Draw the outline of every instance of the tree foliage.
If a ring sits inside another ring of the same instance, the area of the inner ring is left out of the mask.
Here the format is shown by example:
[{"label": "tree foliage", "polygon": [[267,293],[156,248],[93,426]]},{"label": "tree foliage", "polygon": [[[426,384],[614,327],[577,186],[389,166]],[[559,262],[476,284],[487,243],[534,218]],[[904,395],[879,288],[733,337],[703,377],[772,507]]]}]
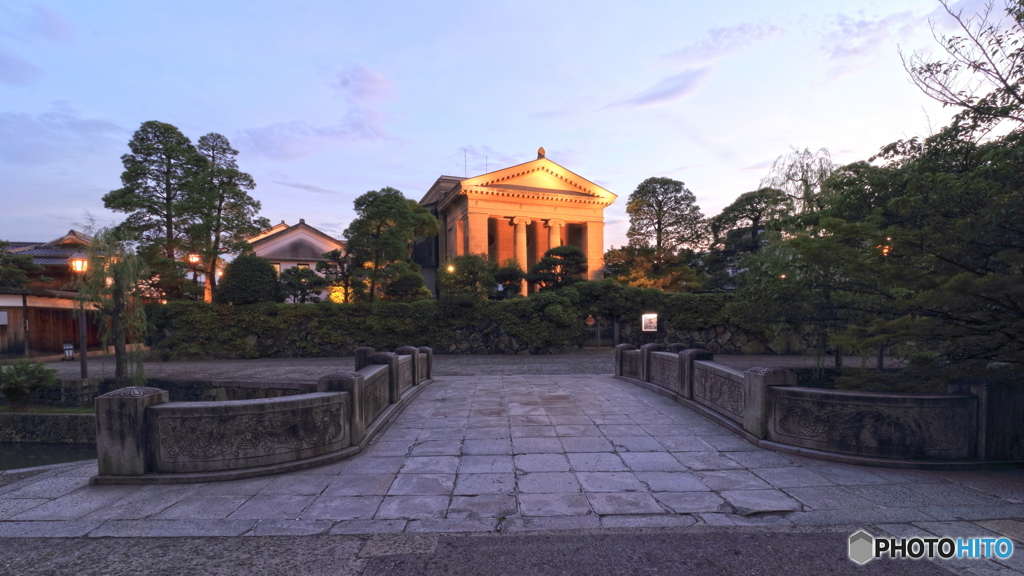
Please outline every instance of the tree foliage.
[{"label": "tree foliage", "polygon": [[140,343],[144,341],[148,327],[142,302],[149,272],[146,264],[136,251],[134,241],[127,239],[125,229],[106,228],[98,231],[86,252],[88,267],[78,284],[78,299],[90,304],[107,320],[101,323],[101,336],[105,346],[113,346],[115,351],[115,381],[118,387],[133,385],[145,384],[144,366],[139,348],[135,346],[130,353],[126,345],[131,341]]},{"label": "tree foliage", "polygon": [[462,297],[461,296],[485,299],[493,295],[496,291],[497,282],[494,275],[497,269],[494,263],[490,262],[478,255],[462,255],[454,258],[448,263],[448,267],[439,269],[438,283],[441,289],[440,294],[441,298]]},{"label": "tree foliage", "polygon": [[411,244],[415,237],[426,238],[437,234],[439,224],[434,216],[426,209],[403,196],[401,192],[393,188],[387,187],[377,191],[370,191],[357,198],[354,203],[354,209],[357,215],[344,232],[347,241],[346,250],[354,255],[369,282],[369,296],[370,302],[382,295],[387,281],[402,276],[389,268],[399,263],[409,263]]},{"label": "tree foliage", "polygon": [[105,208],[129,214],[119,227],[141,244],[140,251],[146,258],[159,281],[159,288],[171,297],[180,297],[185,289],[183,267],[180,263],[184,248],[188,243],[187,230],[195,221],[195,214],[188,200],[196,191],[198,177],[206,169],[206,161],[188,138],[172,125],[156,121],[147,121],[142,124],[128,143],[131,153],[121,156],[124,170],[120,178],[124,187],[110,192],[103,197]]},{"label": "tree foliage", "polygon": [[585,255],[581,249],[572,245],[564,245],[547,250],[544,255],[530,270],[526,277],[527,281],[537,283],[542,291],[553,290],[584,281],[588,268]]},{"label": "tree foliage", "polygon": [[828,151],[825,147],[813,152],[808,149],[800,150],[793,148],[790,153],[781,156],[774,161],[768,176],[761,181],[760,187],[781,190],[792,202],[798,213],[814,212],[823,208],[820,196],[823,184],[836,168]]},{"label": "tree foliage", "polygon": [[240,305],[264,302],[281,302],[284,298],[282,294],[276,271],[272,263],[268,260],[252,254],[241,254],[226,266],[225,271],[215,296],[215,301],[219,303]]},{"label": "tree foliage", "polygon": [[306,268],[293,267],[283,270],[280,276],[281,292],[286,299],[290,298],[293,303],[315,303],[321,301],[320,292],[330,285],[329,281],[325,278],[316,274],[313,270]]},{"label": "tree foliage", "polygon": [[522,290],[523,281],[526,279],[526,275],[521,266],[513,259],[509,259],[502,265],[494,269],[493,273],[493,277],[496,284],[502,286],[495,296],[499,299],[508,299],[519,295]]},{"label": "tree foliage", "polygon": [[695,203],[695,196],[679,181],[667,178],[648,178],[640,184],[627,200],[626,210],[629,215],[630,225],[627,234],[631,246],[644,246],[653,248],[658,258],[669,258],[683,248],[693,249],[703,244],[706,238],[703,214]]},{"label": "tree foliage", "polygon": [[[36,273],[44,271],[45,267],[35,264],[32,256],[19,255],[9,251],[10,242],[6,241],[0,241],[0,288],[11,289],[23,289],[29,284],[29,274]],[[51,282],[52,278],[42,277],[40,281]]]},{"label": "tree foliage", "polygon": [[701,289],[701,283],[695,271],[679,256],[658,258],[655,249],[648,247],[624,246],[617,249],[611,248],[604,254],[605,268],[610,278],[623,285],[645,288],[655,288],[669,292],[695,291]]},{"label": "tree foliage", "polygon": [[316,263],[316,271],[322,274],[329,284],[330,300],[336,303],[349,303],[361,301],[366,291],[366,285],[361,274],[362,270],[358,265],[353,253],[336,249],[323,254],[323,259]]},{"label": "tree foliage", "polygon": [[[965,17],[962,10],[955,9],[949,0],[939,0],[945,12],[955,20],[963,35],[947,36],[937,33],[933,23],[933,35],[948,57],[945,61],[933,60],[919,53],[901,54],[905,68],[913,81],[923,93],[946,106],[960,109],[958,122],[964,121],[978,127],[991,127],[1003,120],[1010,120],[1018,126],[1024,122],[1024,92],[1022,88],[1024,73],[1024,5],[1018,0],[1005,0],[1002,10],[995,10],[995,1],[989,1],[979,14]],[[999,11],[1005,12],[1006,18],[998,18]]]},{"label": "tree foliage", "polygon": [[211,133],[201,137],[197,144],[197,150],[205,159],[205,169],[197,175],[193,193],[189,195],[184,203],[186,212],[194,215],[194,220],[188,227],[189,251],[199,254],[201,258],[200,270],[205,276],[205,300],[209,302],[216,287],[219,258],[226,254],[240,252],[250,247],[245,239],[271,226],[268,219],[257,216],[262,205],[250,196],[249,192],[255,188],[255,183],[250,175],[239,170],[236,162],[237,150],[232,148],[227,138],[217,133]]},{"label": "tree foliage", "polygon": [[718,289],[732,287],[732,278],[742,267],[741,260],[747,255],[757,252],[767,242],[769,230],[780,230],[785,218],[793,215],[794,201],[780,189],[762,188],[755,191],[742,194],[719,214],[709,220],[709,229],[713,238],[710,251],[703,256],[704,273],[707,277],[705,288]]}]

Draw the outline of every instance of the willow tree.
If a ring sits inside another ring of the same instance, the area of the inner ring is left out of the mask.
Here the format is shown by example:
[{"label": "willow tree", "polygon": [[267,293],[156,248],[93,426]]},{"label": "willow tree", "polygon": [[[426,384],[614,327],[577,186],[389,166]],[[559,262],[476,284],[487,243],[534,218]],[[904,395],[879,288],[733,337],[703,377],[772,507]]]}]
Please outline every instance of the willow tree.
[{"label": "willow tree", "polygon": [[150,275],[146,264],[137,253],[133,242],[126,240],[124,230],[106,228],[98,231],[87,250],[88,268],[78,284],[78,298],[85,303],[92,304],[103,320],[100,332],[104,347],[113,346],[115,351],[115,382],[118,387],[145,384],[145,377],[140,348],[136,345],[130,353],[127,344],[130,339],[141,342],[147,327],[144,309],[141,300],[144,288],[143,282]]}]

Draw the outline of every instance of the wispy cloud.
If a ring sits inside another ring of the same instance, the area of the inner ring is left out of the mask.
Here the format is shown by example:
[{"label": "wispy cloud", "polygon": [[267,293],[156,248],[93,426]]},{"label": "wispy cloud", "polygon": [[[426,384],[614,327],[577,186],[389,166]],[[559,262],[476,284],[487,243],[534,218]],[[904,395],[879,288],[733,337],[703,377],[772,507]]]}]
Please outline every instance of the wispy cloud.
[{"label": "wispy cloud", "polygon": [[0,161],[12,164],[35,166],[68,161],[101,153],[124,142],[127,130],[111,122],[103,120],[82,118],[78,111],[65,102],[55,102],[51,111],[36,115],[24,113],[6,112],[0,113]]},{"label": "wispy cloud", "polygon": [[736,26],[713,28],[707,31],[704,37],[693,43],[684,46],[667,54],[663,59],[668,62],[688,66],[701,66],[713,63],[725,57],[736,53],[750,46],[764,42],[784,32],[783,28],[768,23],[744,23]]},{"label": "wispy cloud", "polygon": [[877,59],[886,55],[895,55],[897,43],[908,39],[916,28],[927,24],[926,20],[911,12],[905,11],[878,18],[840,14],[836,16],[826,32],[822,35],[821,45],[826,57],[833,63],[828,76],[832,79],[857,71],[874,63]]},{"label": "wispy cloud", "polygon": [[306,156],[325,143],[332,141],[349,141],[383,139],[387,137],[380,108],[381,104],[394,98],[391,82],[377,72],[357,64],[344,70],[331,79],[330,85],[346,103],[347,110],[340,121],[328,125],[316,126],[302,120],[294,120],[240,130],[239,141],[241,146],[254,154],[277,160],[289,160]]},{"label": "wispy cloud", "polygon": [[666,103],[682,99],[694,93],[706,84],[706,81],[712,70],[710,66],[686,71],[664,79],[645,90],[629,98],[608,104],[606,108],[622,106],[633,107],[641,107]]},{"label": "wispy cloud", "polygon": [[334,190],[328,189],[313,185],[293,182],[281,181],[273,181],[277,184],[288,187],[307,191],[319,194],[336,195],[341,193]]},{"label": "wispy cloud", "polygon": [[0,83],[11,85],[27,85],[32,83],[38,79],[41,74],[40,69],[32,63],[7,53],[0,51]]},{"label": "wispy cloud", "polygon": [[722,59],[736,54],[752,46],[763,43],[785,31],[781,27],[765,23],[747,23],[729,27],[721,27],[709,29],[702,38],[668,53],[661,58],[661,63],[677,68],[682,67],[682,71],[661,79],[646,89],[630,97],[619,100],[606,105],[602,109],[621,107],[644,107],[665,104],[683,99],[697,92],[707,84],[717,62]]},{"label": "wispy cloud", "polygon": [[67,41],[71,39],[74,31],[70,21],[60,13],[48,7],[36,4],[33,8],[29,24],[31,31],[50,40],[61,42]]}]

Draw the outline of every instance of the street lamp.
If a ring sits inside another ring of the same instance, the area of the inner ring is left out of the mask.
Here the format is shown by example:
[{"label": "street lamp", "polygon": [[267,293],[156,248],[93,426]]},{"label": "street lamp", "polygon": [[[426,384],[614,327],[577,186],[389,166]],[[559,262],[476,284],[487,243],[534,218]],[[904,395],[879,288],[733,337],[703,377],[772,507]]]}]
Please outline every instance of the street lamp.
[{"label": "street lamp", "polygon": [[[84,299],[80,299],[79,336],[80,355],[81,379],[88,379],[87,356],[87,340],[86,319],[84,305]],[[84,284],[84,276],[88,269],[88,260],[85,254],[76,251],[68,260],[71,270],[75,273],[82,274]]]}]

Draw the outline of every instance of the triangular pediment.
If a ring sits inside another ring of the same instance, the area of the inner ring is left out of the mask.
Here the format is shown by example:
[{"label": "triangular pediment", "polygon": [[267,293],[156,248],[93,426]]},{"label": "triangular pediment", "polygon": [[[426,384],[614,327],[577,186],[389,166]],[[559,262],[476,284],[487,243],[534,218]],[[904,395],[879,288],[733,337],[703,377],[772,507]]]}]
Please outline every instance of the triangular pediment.
[{"label": "triangular pediment", "polygon": [[463,192],[468,194],[477,193],[485,194],[492,193],[505,194],[509,193],[550,197],[564,196],[568,198],[587,199],[594,201],[611,203],[616,199],[616,195],[596,184],[543,157],[530,162],[462,180],[459,185]]}]

